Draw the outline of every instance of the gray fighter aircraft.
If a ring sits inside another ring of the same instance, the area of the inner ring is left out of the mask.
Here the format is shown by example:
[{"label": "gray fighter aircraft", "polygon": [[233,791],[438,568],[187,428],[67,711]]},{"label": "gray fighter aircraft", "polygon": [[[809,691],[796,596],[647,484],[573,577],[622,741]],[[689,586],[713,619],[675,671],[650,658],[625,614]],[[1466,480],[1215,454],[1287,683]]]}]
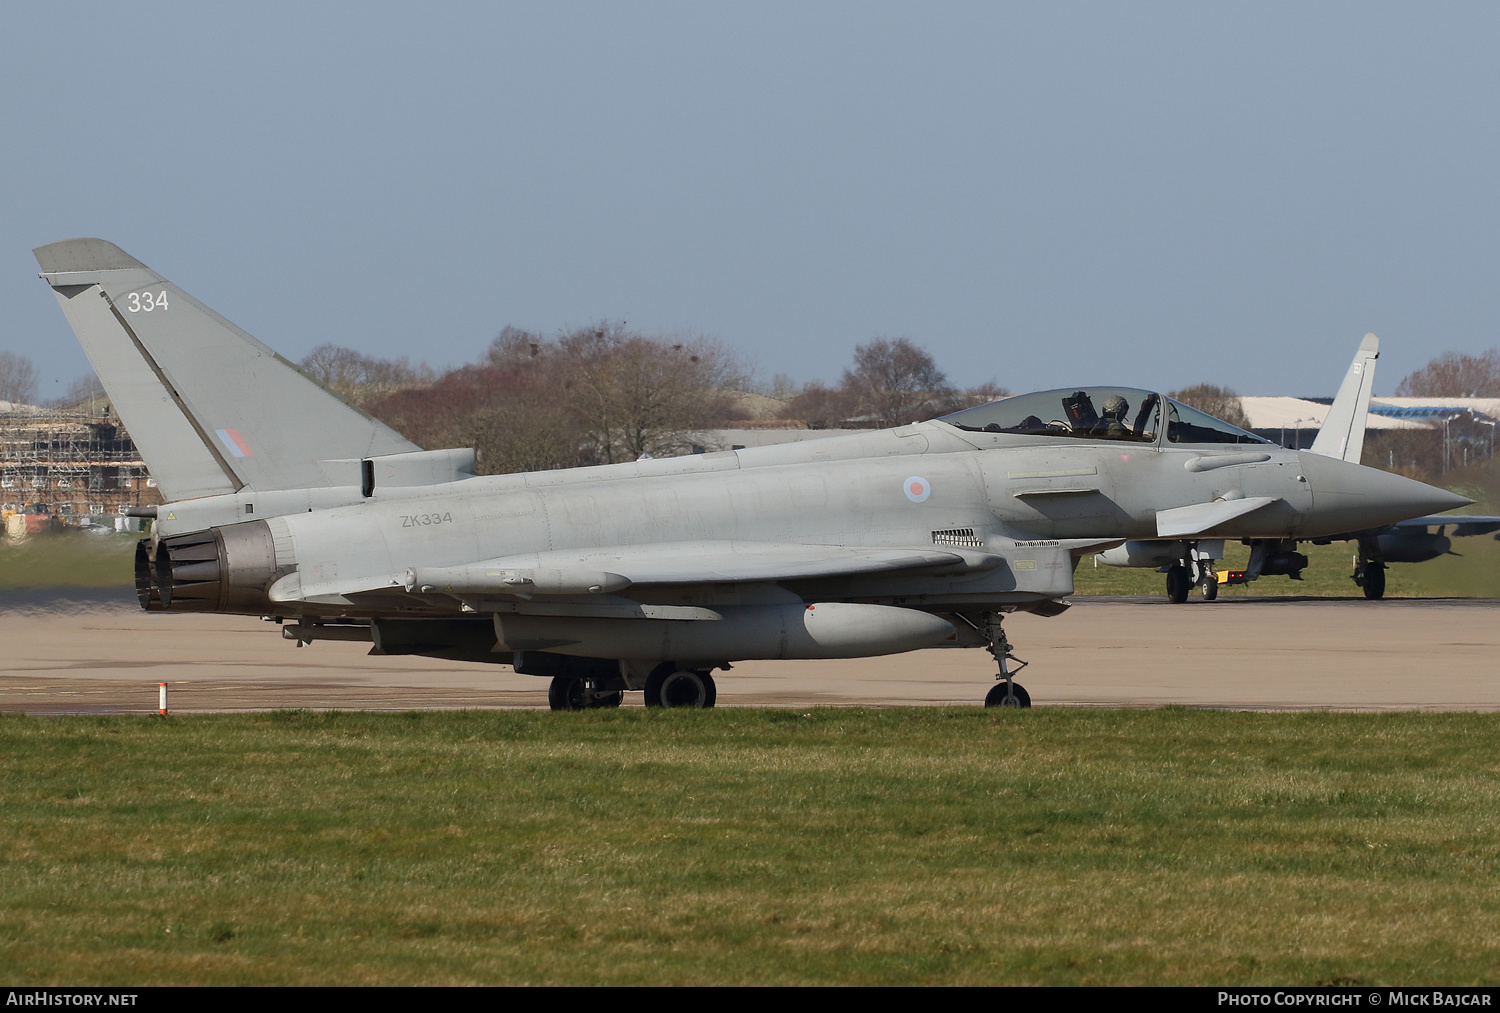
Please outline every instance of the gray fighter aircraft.
[{"label": "gray fighter aircraft", "polygon": [[[1115,567],[1156,568],[1166,575],[1166,597],[1175,604],[1186,601],[1190,588],[1196,585],[1206,600],[1215,600],[1220,584],[1245,584],[1270,575],[1286,575],[1299,581],[1310,560],[1297,550],[1299,538],[1322,546],[1339,540],[1356,542],[1358,549],[1352,581],[1372,600],[1384,597],[1386,565],[1391,562],[1422,562],[1452,551],[1445,527],[1453,524],[1455,537],[1500,531],[1500,518],[1463,515],[1409,517],[1394,523],[1328,535],[1245,538],[1252,551],[1245,571],[1215,572],[1215,561],[1224,558],[1224,539],[1131,540],[1099,554],[1100,561]],[[1377,335],[1365,334],[1309,452],[1359,465],[1380,344]],[[1436,534],[1426,530],[1438,526]]]},{"label": "gray fighter aircraft", "polygon": [[476,477],[472,449],[422,450],[334,396],[275,353],[115,246],[98,239],[73,239],[38,248],[37,262],[167,501],[136,553],[136,593],[146,610],[253,614],[276,620],[289,641],[366,640],[377,654],[410,654],[512,664],[521,673],[550,677],[555,709],[616,706],[626,690],[643,690],[649,706],[713,706],[717,690],[711,673],[739,660],[867,657],[933,646],[986,647],[999,665],[986,705],[1029,706],[1002,620],[1009,612],[1061,613],[1080,556],[1140,538],[1311,537],[1383,525],[1468,502],[1444,490],[1322,455],[1289,451],[1149,390],[1096,386],[1013,397],[923,423],[820,441],[543,473]]}]

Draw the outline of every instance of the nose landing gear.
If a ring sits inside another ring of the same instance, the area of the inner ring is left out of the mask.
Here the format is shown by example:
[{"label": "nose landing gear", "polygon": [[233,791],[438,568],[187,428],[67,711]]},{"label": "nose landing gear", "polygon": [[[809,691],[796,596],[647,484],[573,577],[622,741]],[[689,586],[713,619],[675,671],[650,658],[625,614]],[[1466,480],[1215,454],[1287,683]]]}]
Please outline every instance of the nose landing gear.
[{"label": "nose landing gear", "polygon": [[1187,542],[1185,555],[1165,570],[1167,599],[1174,604],[1185,603],[1193,586],[1197,587],[1205,601],[1213,601],[1217,598],[1220,580],[1215,570],[1215,560],[1223,557],[1223,541],[1217,540],[1211,542]]},{"label": "nose landing gear", "polygon": [[[1029,663],[1014,656],[1002,625],[1003,616],[999,613],[988,613],[981,631],[987,640],[987,649],[995,659],[998,666],[997,683],[985,697],[985,707],[1003,707],[1030,708],[1031,702],[1028,692],[1013,680],[1013,676]],[[1009,666],[1012,662],[1016,663],[1014,669]]]}]

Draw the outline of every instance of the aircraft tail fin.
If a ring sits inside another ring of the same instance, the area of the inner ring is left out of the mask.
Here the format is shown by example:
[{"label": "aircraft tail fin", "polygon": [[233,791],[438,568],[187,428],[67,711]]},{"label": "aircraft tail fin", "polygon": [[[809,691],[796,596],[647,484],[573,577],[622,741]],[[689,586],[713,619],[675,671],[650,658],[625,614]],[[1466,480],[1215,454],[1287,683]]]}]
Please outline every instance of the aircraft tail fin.
[{"label": "aircraft tail fin", "polygon": [[349,405],[278,354],[112,244],[97,238],[58,241],[32,251],[118,414],[168,501],[234,492],[245,487],[262,490],[326,487],[333,483],[318,462],[333,459],[361,459],[421,450],[385,425]]},{"label": "aircraft tail fin", "polygon": [[1379,338],[1371,333],[1364,336],[1322,426],[1309,450],[1313,453],[1358,464],[1361,458],[1370,398],[1379,346]]}]

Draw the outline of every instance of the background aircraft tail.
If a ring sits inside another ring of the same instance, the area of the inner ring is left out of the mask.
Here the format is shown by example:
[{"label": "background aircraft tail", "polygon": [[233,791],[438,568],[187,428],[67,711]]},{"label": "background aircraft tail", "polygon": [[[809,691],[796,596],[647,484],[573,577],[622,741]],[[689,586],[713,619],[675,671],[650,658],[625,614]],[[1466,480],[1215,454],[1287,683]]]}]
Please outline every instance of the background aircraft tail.
[{"label": "background aircraft tail", "polygon": [[48,281],[119,416],[167,501],[234,492],[246,487],[258,490],[317,488],[335,484],[320,462],[366,458],[421,450],[388,427],[347,404],[282,357],[111,243],[93,237],[60,241],[34,250],[43,278]]},{"label": "background aircraft tail", "polygon": [[1323,424],[1309,450],[1313,453],[1358,464],[1361,457],[1376,361],[1378,357],[1379,338],[1371,332],[1364,336]]}]

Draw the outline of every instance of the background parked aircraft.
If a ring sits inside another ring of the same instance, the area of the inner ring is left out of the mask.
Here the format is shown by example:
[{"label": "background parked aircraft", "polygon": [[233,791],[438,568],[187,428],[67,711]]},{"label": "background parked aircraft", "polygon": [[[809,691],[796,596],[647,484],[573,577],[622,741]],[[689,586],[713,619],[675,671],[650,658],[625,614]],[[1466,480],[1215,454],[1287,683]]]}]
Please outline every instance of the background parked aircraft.
[{"label": "background parked aircraft", "polygon": [[[1421,562],[1452,551],[1445,525],[1454,525],[1454,536],[1485,534],[1500,529],[1500,517],[1423,516],[1376,527],[1311,538],[1246,539],[1252,551],[1245,571],[1216,572],[1215,561],[1224,558],[1224,540],[1131,541],[1099,554],[1099,560],[1109,566],[1157,568],[1166,575],[1166,595],[1173,603],[1185,602],[1194,585],[1206,600],[1216,599],[1220,584],[1245,584],[1278,573],[1298,580],[1310,561],[1297,548],[1299,539],[1325,545],[1337,540],[1353,541],[1359,546],[1353,578],[1367,598],[1380,599],[1385,593],[1387,562]],[[1360,463],[1379,347],[1379,337],[1368,333],[1362,340],[1309,452],[1356,464]],[[1427,530],[1435,525],[1440,529],[1434,534]]]}]

